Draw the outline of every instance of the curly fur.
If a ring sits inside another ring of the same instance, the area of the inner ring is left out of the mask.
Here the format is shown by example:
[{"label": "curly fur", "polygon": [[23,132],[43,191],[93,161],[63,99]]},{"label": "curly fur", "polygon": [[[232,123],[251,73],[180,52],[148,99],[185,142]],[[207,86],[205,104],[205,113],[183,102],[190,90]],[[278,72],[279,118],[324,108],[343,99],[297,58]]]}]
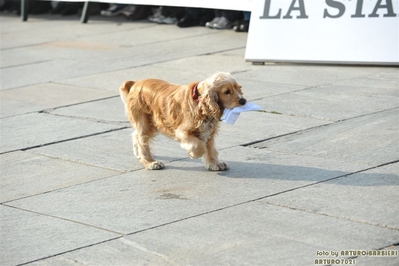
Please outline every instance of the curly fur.
[{"label": "curly fur", "polygon": [[[200,82],[193,82],[187,85],[177,85],[158,79],[146,79],[138,81],[125,81],[120,88],[120,94],[125,106],[125,111],[132,125],[136,129],[132,135],[134,153],[147,169],[164,169],[164,164],[153,159],[150,149],[150,143],[152,139],[158,132],[168,136],[180,142],[182,148],[186,149],[190,158],[198,158],[203,157],[205,166],[208,170],[228,170],[228,164],[218,161],[218,153],[215,147],[214,138],[218,131],[220,118],[225,108],[233,108],[245,104],[241,87],[229,73],[219,72]],[[192,93],[196,90],[199,95],[197,100]]]}]

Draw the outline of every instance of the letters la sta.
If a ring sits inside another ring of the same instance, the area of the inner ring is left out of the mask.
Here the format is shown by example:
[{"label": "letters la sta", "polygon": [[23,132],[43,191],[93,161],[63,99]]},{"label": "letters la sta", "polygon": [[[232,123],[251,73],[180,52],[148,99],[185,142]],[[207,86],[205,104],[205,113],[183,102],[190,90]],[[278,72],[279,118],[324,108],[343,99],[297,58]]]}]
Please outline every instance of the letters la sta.
[{"label": "letters la sta", "polygon": [[[289,7],[286,11],[276,7],[281,0],[274,0],[273,10],[271,10],[272,0],[265,0],[263,14],[259,19],[306,19],[310,17],[306,14],[305,0],[292,0]],[[351,15],[352,18],[379,17],[381,12],[382,17],[396,17],[398,13],[395,13],[393,5],[392,0],[372,0],[375,2],[373,10],[369,14],[365,14],[363,8],[364,0],[353,0],[356,4],[356,8]],[[325,0],[326,7],[324,9],[323,14],[323,18],[340,18],[345,14],[346,10],[346,6],[343,1],[333,0]],[[313,0],[309,1],[312,2]]]}]

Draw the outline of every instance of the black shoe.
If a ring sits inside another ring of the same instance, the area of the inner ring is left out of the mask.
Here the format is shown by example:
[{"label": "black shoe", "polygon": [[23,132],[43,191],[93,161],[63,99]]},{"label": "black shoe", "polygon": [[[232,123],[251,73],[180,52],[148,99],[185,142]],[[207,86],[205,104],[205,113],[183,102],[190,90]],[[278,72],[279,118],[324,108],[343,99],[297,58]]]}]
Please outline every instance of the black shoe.
[{"label": "black shoe", "polygon": [[205,13],[200,20],[199,25],[200,26],[205,27],[207,22],[212,21],[214,19],[214,15],[213,12],[211,13]]},{"label": "black shoe", "polygon": [[147,19],[148,16],[152,14],[152,11],[151,6],[142,5],[138,5],[135,9],[132,14],[128,15],[126,18],[127,20],[136,21],[140,20]]},{"label": "black shoe", "polygon": [[240,22],[236,24],[233,28],[236,32],[248,32],[249,28],[249,21],[240,21]]},{"label": "black shoe", "polygon": [[192,16],[186,15],[183,18],[178,21],[177,26],[180,27],[184,28],[185,27],[199,26],[201,20],[193,18]]}]

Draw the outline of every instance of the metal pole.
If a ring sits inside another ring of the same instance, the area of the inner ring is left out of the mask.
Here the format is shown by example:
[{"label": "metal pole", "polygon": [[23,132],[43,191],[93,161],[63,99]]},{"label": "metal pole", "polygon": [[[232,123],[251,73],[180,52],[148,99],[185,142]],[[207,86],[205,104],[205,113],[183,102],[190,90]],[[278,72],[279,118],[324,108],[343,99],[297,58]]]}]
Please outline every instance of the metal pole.
[{"label": "metal pole", "polygon": [[87,23],[89,18],[90,8],[90,1],[86,1],[84,4],[84,6],[82,12],[81,19],[81,23]]},{"label": "metal pole", "polygon": [[27,21],[28,19],[28,4],[29,0],[21,0],[21,15],[22,21]]}]

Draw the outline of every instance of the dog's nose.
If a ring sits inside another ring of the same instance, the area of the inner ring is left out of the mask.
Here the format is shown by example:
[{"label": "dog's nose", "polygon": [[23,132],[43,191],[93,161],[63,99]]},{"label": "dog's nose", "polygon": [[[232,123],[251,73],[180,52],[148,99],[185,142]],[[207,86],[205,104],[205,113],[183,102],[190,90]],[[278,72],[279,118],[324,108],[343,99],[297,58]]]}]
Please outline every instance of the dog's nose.
[{"label": "dog's nose", "polygon": [[239,104],[244,105],[246,104],[246,99],[242,98],[239,100]]}]

